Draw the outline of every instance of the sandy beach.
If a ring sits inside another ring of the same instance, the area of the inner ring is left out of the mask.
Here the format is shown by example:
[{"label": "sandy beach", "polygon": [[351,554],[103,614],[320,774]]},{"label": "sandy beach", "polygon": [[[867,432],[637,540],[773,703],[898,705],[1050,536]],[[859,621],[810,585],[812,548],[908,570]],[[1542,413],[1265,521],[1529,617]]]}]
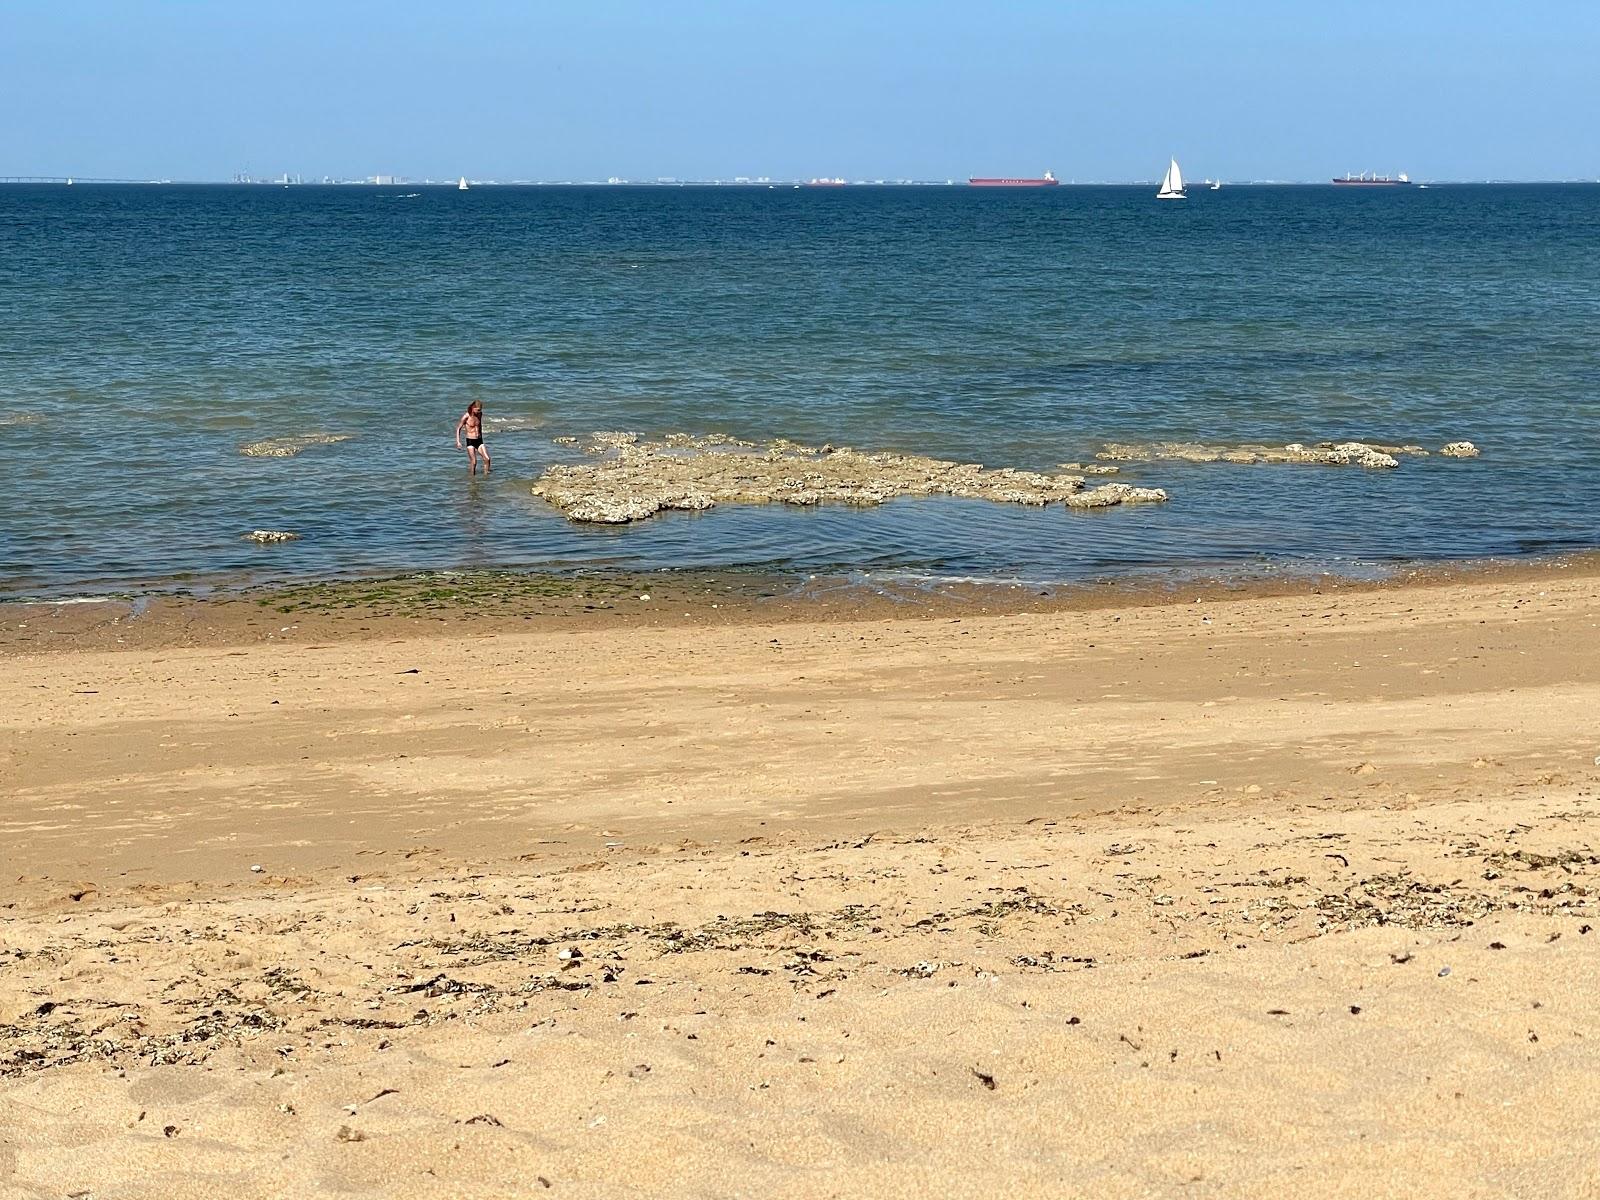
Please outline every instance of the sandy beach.
[{"label": "sandy beach", "polygon": [[1080,604],[947,597],[922,604],[789,602],[670,584],[461,605],[210,602],[0,610],[0,1195],[26,1197],[980,1196],[1600,1196],[1600,719],[1600,567],[1578,562],[1369,588],[1292,586],[1275,595],[1208,590]]}]

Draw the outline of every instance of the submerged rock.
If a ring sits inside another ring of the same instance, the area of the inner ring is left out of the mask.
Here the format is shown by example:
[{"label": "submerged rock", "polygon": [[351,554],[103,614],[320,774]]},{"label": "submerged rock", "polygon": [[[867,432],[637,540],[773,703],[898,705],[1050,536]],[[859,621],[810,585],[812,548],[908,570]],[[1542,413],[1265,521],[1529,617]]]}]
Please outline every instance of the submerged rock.
[{"label": "submerged rock", "polygon": [[350,440],[353,435],[345,434],[312,433],[267,439],[241,446],[240,453],[248,457],[262,457],[285,458],[296,456],[303,450],[311,446],[331,444]]},{"label": "submerged rock", "polygon": [[635,444],[639,441],[639,433],[624,431],[600,431],[591,434],[588,444],[583,447],[586,452],[597,454]]},{"label": "submerged rock", "polygon": [[1469,441],[1456,441],[1448,444],[1441,448],[1440,454],[1447,457],[1462,458],[1478,457],[1481,452],[1475,444]]},{"label": "submerged rock", "polygon": [[690,449],[702,449],[718,447],[753,447],[755,443],[729,435],[717,433],[702,435],[693,435],[678,433],[667,435],[663,443],[671,448]]},{"label": "submerged rock", "polygon": [[780,439],[759,449],[744,441],[719,435],[705,438],[677,435],[656,443],[622,439],[633,435],[605,435],[590,440],[589,450],[603,437],[612,454],[601,462],[553,465],[533,484],[532,490],[574,521],[617,524],[639,520],[668,509],[703,510],[720,503],[756,503],[876,505],[897,497],[938,495],[1038,506],[1064,501],[1080,508],[1165,501],[1165,491],[1114,484],[1086,491],[1084,476],[981,466],[914,455],[863,452],[847,447],[810,447]]},{"label": "submerged rock", "polygon": [[1284,448],[1293,456],[1289,461],[1298,461],[1318,463],[1326,465],[1354,465],[1369,469],[1382,469],[1399,467],[1399,460],[1386,450],[1365,443],[1347,442],[1330,446],[1323,444],[1313,447],[1307,447],[1294,442]]},{"label": "submerged rock", "polygon": [[1065,501],[1067,506],[1077,508],[1101,508],[1123,504],[1164,503],[1169,499],[1165,489],[1138,487],[1122,483],[1110,483],[1083,491],[1068,497]]},{"label": "submerged rock", "polygon": [[299,540],[301,535],[291,531],[263,530],[255,530],[245,535],[245,539],[260,544],[273,544]]},{"label": "submerged rock", "polygon": [[1168,442],[1145,444],[1109,444],[1096,455],[1097,459],[1121,462],[1180,461],[1199,463],[1222,462],[1241,464],[1274,463],[1295,463],[1343,466],[1352,465],[1370,469],[1394,468],[1399,465],[1398,455],[1424,456],[1429,453],[1424,447],[1412,445],[1395,446],[1353,441],[1343,442],[1320,442],[1313,445],[1294,443],[1279,447],[1260,444],[1216,445],[1200,443]]}]

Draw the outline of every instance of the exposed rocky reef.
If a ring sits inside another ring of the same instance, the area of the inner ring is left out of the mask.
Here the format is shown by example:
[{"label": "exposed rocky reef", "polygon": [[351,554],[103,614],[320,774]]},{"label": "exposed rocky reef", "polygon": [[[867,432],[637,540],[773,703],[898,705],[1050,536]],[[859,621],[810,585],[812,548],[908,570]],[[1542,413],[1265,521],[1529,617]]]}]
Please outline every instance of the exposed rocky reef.
[{"label": "exposed rocky reef", "polygon": [[240,453],[248,457],[290,458],[295,456],[308,447],[342,442],[351,439],[351,434],[311,433],[266,439],[241,446]]},{"label": "exposed rocky reef", "polygon": [[256,530],[244,535],[245,539],[260,544],[274,544],[292,541],[300,538],[300,534],[290,531],[268,530]]},{"label": "exposed rocky reef", "polygon": [[[1146,444],[1109,443],[1096,455],[1097,459],[1121,462],[1179,461],[1198,463],[1223,462],[1239,464],[1284,463],[1354,466],[1370,469],[1386,469],[1400,466],[1400,456],[1426,457],[1430,451],[1419,445],[1389,445],[1356,441],[1336,442],[1325,441],[1309,445],[1294,442],[1280,447],[1252,443],[1228,445],[1182,442],[1161,442]],[[1475,457],[1480,452],[1471,442],[1461,441],[1446,445],[1439,453],[1452,457]]]},{"label": "exposed rocky reef", "polygon": [[674,435],[652,443],[630,433],[608,432],[593,435],[583,446],[585,452],[608,455],[599,462],[551,466],[531,489],[573,521],[614,524],[638,521],[667,509],[704,510],[720,503],[782,503],[803,506],[831,503],[870,506],[901,496],[949,496],[1037,506],[1060,502],[1074,508],[1097,508],[1134,503],[1158,503],[1167,500],[1166,491],[1118,483],[1089,488],[1080,474],[1050,474],[893,453],[868,453],[845,447],[814,447],[779,439],[762,450],[734,437]]},{"label": "exposed rocky reef", "polygon": [[1165,502],[1168,498],[1165,489],[1140,487],[1123,483],[1109,483],[1084,490],[1068,496],[1064,502],[1068,507],[1083,509],[1111,507],[1120,504]]}]

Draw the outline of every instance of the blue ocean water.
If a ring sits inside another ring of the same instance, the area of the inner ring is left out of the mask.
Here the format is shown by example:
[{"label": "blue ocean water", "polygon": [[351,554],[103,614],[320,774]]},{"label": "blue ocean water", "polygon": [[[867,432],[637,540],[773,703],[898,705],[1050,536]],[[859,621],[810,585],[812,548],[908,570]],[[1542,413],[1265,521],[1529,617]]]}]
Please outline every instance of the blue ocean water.
[{"label": "blue ocean water", "polygon": [[[133,587],[181,578],[204,582],[484,566],[768,567],[905,571],[995,578],[1082,579],[1149,571],[1297,566],[1351,571],[1411,560],[1528,555],[1600,544],[1600,186],[1459,186],[1363,191],[1318,187],[1233,187],[1158,204],[1148,188],[564,188],[57,186],[0,186],[0,596]],[[777,436],[1037,468],[1088,458],[1106,440],[1478,442],[1480,460],[1411,459],[1391,472],[1309,467],[1151,464],[1123,477],[1168,488],[1171,504],[1087,513],[952,500],[903,500],[872,510],[725,507],[618,528],[574,527],[527,493],[543,466],[577,456],[550,439],[602,429]],[[451,429],[471,397],[484,400],[497,470],[489,481],[469,481]],[[316,431],[352,436],[287,459],[242,457],[243,443]],[[241,539],[251,528],[295,529],[303,540],[263,549]]]}]

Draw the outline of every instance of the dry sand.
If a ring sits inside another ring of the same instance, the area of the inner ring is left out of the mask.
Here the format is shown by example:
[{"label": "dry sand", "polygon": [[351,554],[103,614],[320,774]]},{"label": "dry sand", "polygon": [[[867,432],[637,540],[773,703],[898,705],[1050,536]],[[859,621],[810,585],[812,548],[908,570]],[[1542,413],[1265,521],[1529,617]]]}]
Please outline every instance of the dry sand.
[{"label": "dry sand", "polygon": [[10,612],[0,637],[0,1195],[33,1197],[570,1196],[1591,1196],[1600,1194],[1600,798],[1600,573],[1577,567],[1375,590],[990,615],[949,605],[902,615],[700,610],[670,621],[261,617],[233,627],[197,609],[141,631],[122,616]]}]

